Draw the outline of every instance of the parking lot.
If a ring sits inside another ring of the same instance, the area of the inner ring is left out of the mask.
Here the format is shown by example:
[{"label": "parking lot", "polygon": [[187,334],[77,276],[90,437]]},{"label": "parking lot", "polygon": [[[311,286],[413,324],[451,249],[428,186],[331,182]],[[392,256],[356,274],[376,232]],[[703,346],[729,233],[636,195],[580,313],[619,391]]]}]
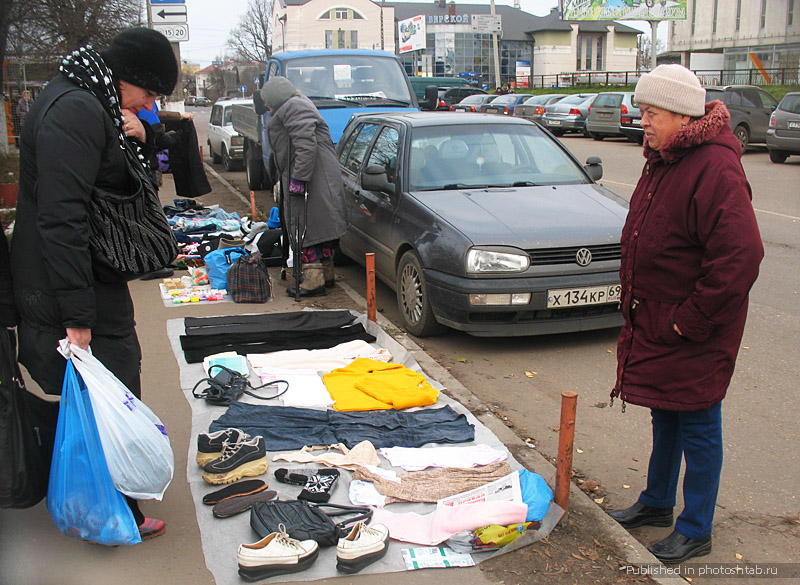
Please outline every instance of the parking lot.
[{"label": "parking lot", "polygon": [[[741,560],[757,562],[790,562],[796,558],[796,544],[800,531],[800,507],[795,489],[800,477],[794,454],[798,424],[796,419],[797,349],[800,345],[800,277],[796,268],[800,261],[800,200],[796,184],[800,178],[800,157],[790,157],[785,164],[773,164],[764,146],[751,146],[742,160],[753,190],[753,201],[766,252],[759,279],[752,292],[749,319],[734,379],[724,406],[726,456],[715,524],[715,546],[708,562],[736,562]],[[579,477],[598,482],[595,498],[610,508],[625,507],[635,500],[644,483],[649,446],[649,412],[632,406],[623,415],[618,404],[608,408],[608,396],[614,381],[616,330],[537,337],[482,339],[454,331],[423,340],[421,345],[488,406],[507,418],[507,423],[545,455],[556,455],[560,392],[570,389],[579,392],[575,462]],[[591,155],[601,156],[604,169],[602,184],[629,200],[643,167],[642,147],[619,138],[598,142],[575,134],[560,139],[582,164]],[[394,323],[399,323],[394,292],[379,284],[377,297],[379,310]],[[350,265],[339,272],[354,289],[364,291],[363,269]],[[213,165],[231,184],[247,194],[244,172],[225,173],[219,165]],[[633,533],[648,544],[664,536],[656,528],[638,528]],[[208,109],[191,108],[196,114],[196,124],[203,144]],[[269,193],[259,192],[256,199],[263,210],[271,204]]]}]

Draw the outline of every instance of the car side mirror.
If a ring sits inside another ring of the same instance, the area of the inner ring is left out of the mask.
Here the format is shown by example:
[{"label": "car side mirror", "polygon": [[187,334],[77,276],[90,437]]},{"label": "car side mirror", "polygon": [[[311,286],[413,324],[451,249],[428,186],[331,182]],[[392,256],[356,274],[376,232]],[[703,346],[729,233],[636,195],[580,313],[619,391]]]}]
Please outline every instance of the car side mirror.
[{"label": "car side mirror", "polygon": [[361,187],[370,191],[377,191],[394,193],[395,189],[395,185],[388,180],[386,170],[383,166],[375,164],[368,164],[361,177]]},{"label": "car side mirror", "polygon": [[438,87],[433,85],[425,86],[424,99],[420,104],[421,109],[426,110],[435,110],[438,103]]},{"label": "car side mirror", "polygon": [[591,156],[587,158],[586,163],[583,168],[587,173],[593,181],[598,181],[602,178],[603,174],[602,162],[600,157],[596,156]]}]

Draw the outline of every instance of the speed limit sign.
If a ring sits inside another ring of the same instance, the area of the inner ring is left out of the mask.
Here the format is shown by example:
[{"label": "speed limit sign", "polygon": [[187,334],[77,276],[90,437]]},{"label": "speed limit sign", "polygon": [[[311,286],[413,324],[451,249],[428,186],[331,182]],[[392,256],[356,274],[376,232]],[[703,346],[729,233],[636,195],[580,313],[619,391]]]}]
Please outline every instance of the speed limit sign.
[{"label": "speed limit sign", "polygon": [[180,23],[176,24],[153,24],[153,28],[160,32],[172,42],[180,42],[189,40],[189,31],[188,24],[184,23]]}]

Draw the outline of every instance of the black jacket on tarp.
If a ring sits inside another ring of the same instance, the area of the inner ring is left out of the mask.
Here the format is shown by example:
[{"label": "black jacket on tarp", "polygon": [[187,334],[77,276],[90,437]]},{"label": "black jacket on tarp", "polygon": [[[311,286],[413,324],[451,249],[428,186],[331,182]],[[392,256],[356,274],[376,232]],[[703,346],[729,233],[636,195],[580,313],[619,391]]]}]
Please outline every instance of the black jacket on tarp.
[{"label": "black jacket on tarp", "polygon": [[202,159],[200,155],[196,130],[192,120],[185,118],[176,120],[164,117],[163,121],[166,132],[175,131],[177,140],[175,144],[171,145],[168,151],[169,164],[173,177],[177,196],[187,198],[199,197],[212,191],[208,181]]}]

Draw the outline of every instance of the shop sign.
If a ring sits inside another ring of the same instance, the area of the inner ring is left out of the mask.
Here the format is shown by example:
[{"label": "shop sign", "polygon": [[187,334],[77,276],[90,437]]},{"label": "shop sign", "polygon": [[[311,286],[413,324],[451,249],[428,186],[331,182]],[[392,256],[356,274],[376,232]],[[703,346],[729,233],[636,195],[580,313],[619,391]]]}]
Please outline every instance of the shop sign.
[{"label": "shop sign", "polygon": [[444,15],[426,15],[426,23],[430,25],[433,24],[471,24],[471,14],[446,14]]}]

